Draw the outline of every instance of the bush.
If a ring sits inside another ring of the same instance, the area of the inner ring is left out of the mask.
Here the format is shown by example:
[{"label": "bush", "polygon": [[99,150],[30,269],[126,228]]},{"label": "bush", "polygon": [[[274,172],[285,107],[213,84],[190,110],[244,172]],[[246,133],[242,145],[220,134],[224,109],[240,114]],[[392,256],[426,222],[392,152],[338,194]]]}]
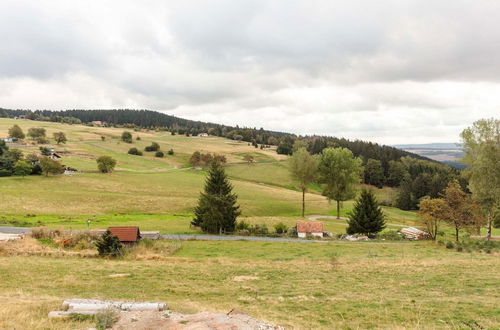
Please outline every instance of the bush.
[{"label": "bush", "polygon": [[167,152],[168,154],[169,155],[174,155],[174,151],[175,150],[171,149]]},{"label": "bush", "polygon": [[376,236],[380,239],[391,240],[403,240],[404,238],[398,231],[394,230],[386,230]]},{"label": "bush", "polygon": [[155,153],[155,157],[162,158],[164,157],[164,153],[162,151],[158,151]]},{"label": "bush", "polygon": [[46,137],[42,136],[38,137],[36,139],[37,144],[48,144],[49,142],[49,141]]},{"label": "bush", "polygon": [[132,134],[130,132],[124,131],[126,132],[123,132],[121,136],[121,140],[126,143],[132,143]]},{"label": "bush", "polygon": [[266,224],[262,224],[262,225],[257,224],[249,227],[249,229],[248,229],[251,234],[259,236],[265,236],[269,234],[269,231]]},{"label": "bush", "polygon": [[275,232],[278,234],[284,234],[288,232],[288,226],[281,222],[274,226]]},{"label": "bush", "polygon": [[142,156],[143,154],[142,152],[135,147],[129,149],[128,154]]},{"label": "bush", "polygon": [[117,237],[112,235],[108,229],[99,240],[95,244],[98,250],[99,256],[104,257],[121,257],[123,254],[123,246]]},{"label": "bush", "polygon": [[449,249],[453,249],[454,247],[454,246],[453,242],[449,241],[446,243],[446,248]]},{"label": "bush", "polygon": [[235,229],[239,231],[244,230],[249,230],[251,225],[243,220],[242,221],[238,221],[236,224]]},{"label": "bush", "polygon": [[154,142],[151,142],[153,143],[149,146],[146,146],[145,149],[145,151],[149,152],[158,151],[160,149],[160,145],[158,143]]},{"label": "bush", "polygon": [[118,321],[119,317],[118,313],[113,309],[112,308],[108,308],[108,309],[103,310],[98,313],[95,315],[96,325],[96,329],[101,330],[112,328],[113,325]]},{"label": "bush", "polygon": [[287,233],[288,235],[288,236],[292,237],[296,237],[298,236],[297,227],[298,226],[294,226],[290,228]]}]

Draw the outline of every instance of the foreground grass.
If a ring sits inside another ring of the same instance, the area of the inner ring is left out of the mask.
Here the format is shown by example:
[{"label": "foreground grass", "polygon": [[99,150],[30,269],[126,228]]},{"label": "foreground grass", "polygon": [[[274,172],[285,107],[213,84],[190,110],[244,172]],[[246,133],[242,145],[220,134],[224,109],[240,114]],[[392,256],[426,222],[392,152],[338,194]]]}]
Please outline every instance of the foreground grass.
[{"label": "foreground grass", "polygon": [[[226,312],[233,308],[243,310],[253,316],[292,328],[465,328],[476,323],[485,328],[493,328],[500,325],[500,295],[498,291],[500,258],[494,255],[458,253],[425,242],[413,243],[319,243],[315,244],[244,242],[184,242],[174,256],[159,260],[114,260],[36,257],[0,257],[0,328],[74,328],[82,325],[46,320],[46,312],[57,308],[63,299],[74,297],[166,301],[171,309],[187,313],[203,311]],[[114,278],[107,277],[115,273],[129,273],[130,277]]]}]

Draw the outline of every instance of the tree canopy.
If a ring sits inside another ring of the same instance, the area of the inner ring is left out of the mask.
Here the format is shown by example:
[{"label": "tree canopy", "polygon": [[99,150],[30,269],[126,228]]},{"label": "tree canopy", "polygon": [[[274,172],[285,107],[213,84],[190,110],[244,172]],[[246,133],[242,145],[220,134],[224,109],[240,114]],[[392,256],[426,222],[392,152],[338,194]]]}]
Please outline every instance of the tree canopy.
[{"label": "tree canopy", "polygon": [[337,217],[340,218],[340,202],[354,198],[356,191],[357,185],[360,181],[362,170],[362,163],[361,159],[354,157],[351,151],[345,148],[328,148],[323,150],[323,152],[319,166],[319,171],[321,180],[325,185],[322,193],[330,200],[335,200],[337,203]]}]

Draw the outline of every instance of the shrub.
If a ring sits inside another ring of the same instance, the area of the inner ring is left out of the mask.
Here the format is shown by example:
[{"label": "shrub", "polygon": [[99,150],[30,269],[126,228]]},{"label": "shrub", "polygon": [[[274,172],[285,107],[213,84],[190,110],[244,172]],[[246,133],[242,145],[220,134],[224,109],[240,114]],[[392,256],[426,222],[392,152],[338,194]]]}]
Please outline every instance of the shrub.
[{"label": "shrub", "polygon": [[158,151],[155,153],[155,157],[162,158],[164,157],[164,153],[162,151]]},{"label": "shrub", "polygon": [[378,238],[388,240],[402,240],[405,238],[401,235],[400,235],[398,231],[394,230],[386,230],[381,233],[377,235]]},{"label": "shrub", "polygon": [[151,142],[153,143],[149,146],[146,146],[145,149],[145,151],[149,152],[158,151],[160,148],[159,144],[155,142]]},{"label": "shrub", "polygon": [[38,137],[36,139],[37,144],[48,144],[49,142],[49,141],[46,137],[42,136]]},{"label": "shrub", "polygon": [[117,237],[112,235],[108,229],[99,240],[95,244],[98,250],[99,256],[104,257],[119,257],[123,255],[123,246]]},{"label": "shrub", "polygon": [[298,236],[297,227],[298,226],[295,226],[291,227],[288,231],[288,236],[292,237],[296,237]]},{"label": "shrub", "polygon": [[278,234],[284,234],[288,232],[288,226],[281,222],[274,226],[275,232]]},{"label": "shrub", "polygon": [[96,314],[95,315],[96,325],[96,329],[101,330],[112,328],[113,324],[117,322],[119,318],[118,314],[115,309],[109,308],[104,310],[103,310]]},{"label": "shrub", "polygon": [[250,226],[250,224],[246,222],[243,219],[242,221],[238,221],[235,227],[235,229],[239,231],[244,230],[249,230]]},{"label": "shrub", "polygon": [[454,247],[454,246],[453,242],[448,241],[446,244],[446,248],[449,249],[453,249]]},{"label": "shrub", "polygon": [[132,143],[132,134],[130,132],[124,131],[126,132],[123,132],[121,136],[121,140],[126,143]]},{"label": "shrub", "polygon": [[142,152],[135,147],[129,149],[128,154],[142,156],[143,154]]},{"label": "shrub", "polygon": [[257,224],[249,227],[249,229],[248,229],[251,234],[259,236],[265,236],[269,234],[269,232],[268,228],[266,224],[262,224],[262,225]]},{"label": "shrub", "polygon": [[174,155],[174,151],[175,150],[171,149],[167,152],[168,154],[169,155]]}]

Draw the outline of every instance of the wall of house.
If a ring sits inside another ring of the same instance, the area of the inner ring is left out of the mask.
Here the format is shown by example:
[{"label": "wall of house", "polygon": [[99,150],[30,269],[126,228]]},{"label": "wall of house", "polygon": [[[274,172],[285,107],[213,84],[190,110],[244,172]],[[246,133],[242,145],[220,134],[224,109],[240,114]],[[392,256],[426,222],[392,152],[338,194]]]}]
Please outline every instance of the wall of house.
[{"label": "wall of house", "polygon": [[[323,237],[323,233],[321,232],[314,232],[312,233],[308,233],[310,235],[314,237]],[[307,233],[302,232],[299,232],[298,235],[299,238],[305,238],[307,237]]]}]

